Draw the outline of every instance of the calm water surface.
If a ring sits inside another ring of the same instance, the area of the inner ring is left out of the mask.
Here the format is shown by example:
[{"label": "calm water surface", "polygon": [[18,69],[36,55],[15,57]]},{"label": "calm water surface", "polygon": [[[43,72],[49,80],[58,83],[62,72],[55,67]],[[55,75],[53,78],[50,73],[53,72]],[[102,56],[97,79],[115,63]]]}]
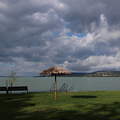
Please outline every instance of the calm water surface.
[{"label": "calm water surface", "polygon": [[[70,87],[72,91],[88,91],[105,90],[120,90],[120,77],[57,77],[58,83],[58,88],[60,88],[65,82],[68,86],[69,89]],[[27,87],[28,85],[29,91],[49,91],[51,86],[53,85],[54,81],[54,77],[18,77],[15,82],[14,85],[22,86],[26,85]],[[10,79],[6,77],[0,77],[0,86],[5,86],[6,84],[6,80]]]}]

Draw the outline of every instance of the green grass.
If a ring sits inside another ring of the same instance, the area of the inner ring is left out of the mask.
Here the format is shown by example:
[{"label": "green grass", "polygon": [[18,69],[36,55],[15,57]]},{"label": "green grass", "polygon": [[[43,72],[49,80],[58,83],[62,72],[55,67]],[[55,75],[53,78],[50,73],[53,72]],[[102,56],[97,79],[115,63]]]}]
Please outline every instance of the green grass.
[{"label": "green grass", "polygon": [[94,92],[81,92],[63,93],[58,93],[58,96],[56,102],[53,98],[53,95],[50,93],[39,93],[19,94],[10,94],[8,95],[4,94],[0,94],[0,120],[120,120],[120,91],[98,91]]}]

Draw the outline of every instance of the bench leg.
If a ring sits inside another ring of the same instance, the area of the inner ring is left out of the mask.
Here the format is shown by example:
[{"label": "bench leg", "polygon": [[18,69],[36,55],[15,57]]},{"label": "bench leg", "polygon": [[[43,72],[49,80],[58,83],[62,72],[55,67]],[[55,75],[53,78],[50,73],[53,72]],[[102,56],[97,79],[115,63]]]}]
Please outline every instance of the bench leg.
[{"label": "bench leg", "polygon": [[9,94],[8,90],[6,90],[6,94]]},{"label": "bench leg", "polygon": [[27,95],[29,93],[27,89]]}]

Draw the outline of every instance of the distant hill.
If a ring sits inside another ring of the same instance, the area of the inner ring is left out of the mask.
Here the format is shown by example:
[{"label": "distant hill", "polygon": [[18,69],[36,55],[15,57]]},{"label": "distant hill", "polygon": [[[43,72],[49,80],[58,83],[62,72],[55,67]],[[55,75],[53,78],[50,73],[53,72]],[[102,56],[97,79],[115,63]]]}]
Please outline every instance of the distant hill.
[{"label": "distant hill", "polygon": [[120,71],[96,71],[98,72],[86,73],[73,73],[72,76],[80,76],[83,77],[81,76],[86,77],[120,77]]},{"label": "distant hill", "polygon": [[[86,73],[76,72],[71,73],[73,74],[67,75],[63,75],[61,76],[68,77],[66,76],[75,77],[120,77],[120,71],[95,71],[97,72]],[[47,77],[44,75],[39,75],[41,76],[37,75],[39,76],[15,76],[18,77]],[[10,77],[8,76],[0,76],[1,77]],[[49,76],[49,75],[48,74],[48,76]]]},{"label": "distant hill", "polygon": [[[120,77],[120,71],[95,71],[97,72],[85,73],[73,72],[72,74],[68,75],[63,75],[62,76],[66,77],[70,76],[68,77]],[[42,77],[43,77],[45,76],[40,76]],[[39,76],[35,76],[38,77],[39,77]],[[60,75],[60,76],[61,76],[61,75]]]}]

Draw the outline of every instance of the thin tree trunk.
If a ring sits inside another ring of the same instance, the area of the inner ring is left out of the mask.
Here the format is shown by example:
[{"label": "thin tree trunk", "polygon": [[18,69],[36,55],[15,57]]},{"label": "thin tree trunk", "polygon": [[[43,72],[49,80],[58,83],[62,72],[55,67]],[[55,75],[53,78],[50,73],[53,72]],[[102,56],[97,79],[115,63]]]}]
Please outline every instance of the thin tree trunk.
[{"label": "thin tree trunk", "polygon": [[56,101],[57,97],[57,76],[55,74],[55,94],[54,98]]},{"label": "thin tree trunk", "polygon": [[6,90],[7,88],[6,93],[7,95],[8,93],[8,80],[6,80]]}]

